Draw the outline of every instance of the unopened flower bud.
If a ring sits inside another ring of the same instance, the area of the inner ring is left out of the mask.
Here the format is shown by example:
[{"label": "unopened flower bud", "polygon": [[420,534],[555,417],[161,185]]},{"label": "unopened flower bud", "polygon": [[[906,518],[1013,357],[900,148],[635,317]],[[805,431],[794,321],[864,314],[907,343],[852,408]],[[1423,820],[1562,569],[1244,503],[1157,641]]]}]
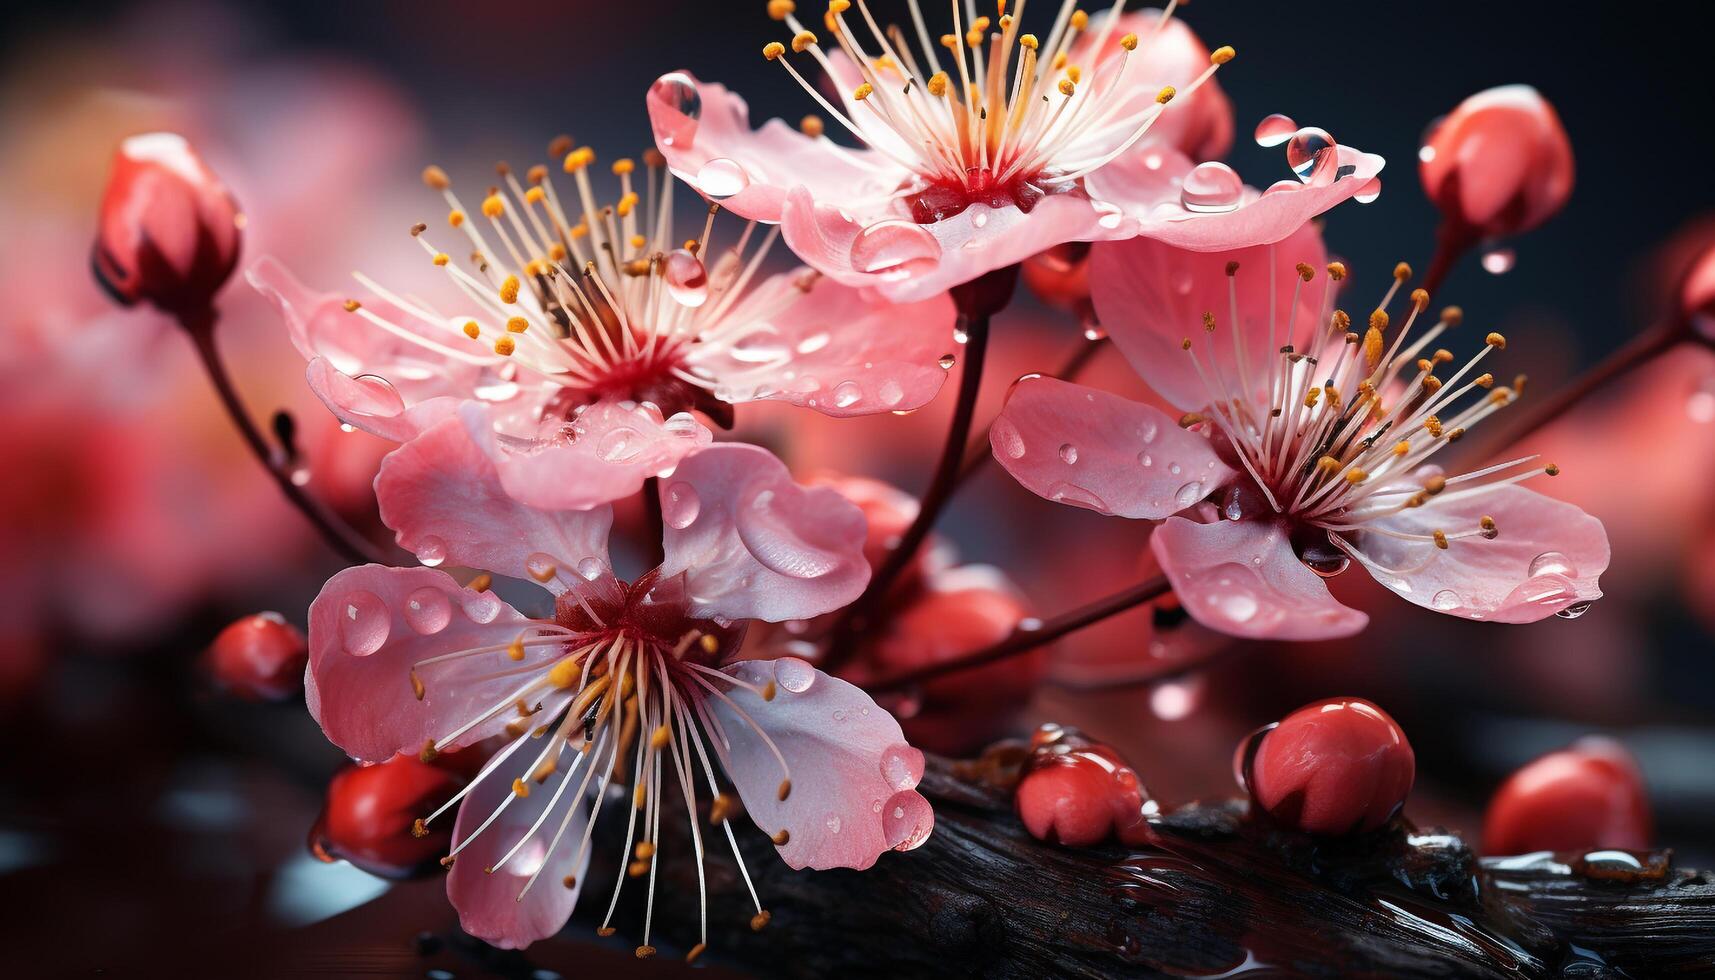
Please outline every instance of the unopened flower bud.
[{"label": "unopened flower bud", "polygon": [[1297,710],[1258,737],[1241,775],[1256,805],[1281,824],[1306,833],[1331,836],[1371,831],[1381,828],[1400,811],[1415,777],[1415,755],[1400,726],[1376,705],[1357,698],[1338,698],[1312,704]]},{"label": "unopened flower bud", "polygon": [[1535,89],[1524,85],[1510,85],[1479,92],[1464,101],[1432,129],[1420,151],[1420,174],[1426,193],[1450,223],[1468,235],[1484,238],[1512,235],[1540,225],[1564,206],[1574,186],[1574,165],[1571,144],[1555,110]]}]

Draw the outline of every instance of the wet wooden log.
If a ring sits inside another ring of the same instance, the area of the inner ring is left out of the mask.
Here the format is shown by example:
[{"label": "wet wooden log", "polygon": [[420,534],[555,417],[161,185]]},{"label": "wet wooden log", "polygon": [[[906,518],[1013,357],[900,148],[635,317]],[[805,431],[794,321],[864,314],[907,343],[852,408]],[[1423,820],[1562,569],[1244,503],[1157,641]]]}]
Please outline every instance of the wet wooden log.
[{"label": "wet wooden log", "polygon": [[[1223,976],[1258,975],[1437,977],[1658,976],[1715,974],[1715,877],[1672,867],[1670,854],[1539,855],[1502,861],[1479,860],[1458,837],[1397,824],[1363,840],[1321,845],[1250,820],[1242,803],[1186,807],[1160,818],[1156,847],[1067,849],[1030,838],[1012,813],[1009,791],[993,769],[931,759],[920,789],[936,804],[935,835],[914,853],[886,855],[868,872],[795,872],[783,865],[760,832],[740,834],[747,865],[773,921],[752,932],[747,897],[730,855],[712,850],[708,867],[711,904],[708,958],[744,972],[783,977],[938,975],[1000,977]],[[663,859],[652,941],[666,957],[694,944],[698,889],[692,862]],[[629,888],[615,925],[632,936],[641,922],[640,888]],[[689,842],[669,839],[663,854],[685,853]]]}]

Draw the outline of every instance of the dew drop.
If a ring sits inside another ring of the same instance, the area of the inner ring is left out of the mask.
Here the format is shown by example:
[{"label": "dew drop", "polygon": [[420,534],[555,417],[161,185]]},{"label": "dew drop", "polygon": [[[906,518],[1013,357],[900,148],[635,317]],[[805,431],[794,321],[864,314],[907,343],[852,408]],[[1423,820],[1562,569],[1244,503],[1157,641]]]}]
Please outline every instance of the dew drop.
[{"label": "dew drop", "polygon": [[650,95],[664,103],[668,107],[691,120],[697,120],[700,116],[702,107],[700,94],[693,80],[685,73],[676,71],[661,76],[651,85]]},{"label": "dew drop", "polygon": [[1060,446],[1058,450],[1058,455],[1061,461],[1069,465],[1075,464],[1078,459],[1078,450],[1072,443],[1065,443]]},{"label": "dew drop", "polygon": [[1315,186],[1326,186],[1336,179],[1338,167],[1338,148],[1332,136],[1325,131],[1315,127],[1305,127],[1300,129],[1287,141],[1286,154],[1288,165],[1303,183]]},{"label": "dew drop", "polygon": [[911,790],[917,786],[924,770],[924,757],[921,751],[904,744],[895,744],[884,750],[880,764],[880,771],[882,776],[895,791]]},{"label": "dew drop", "polygon": [[938,360],[938,365],[944,370],[949,370],[957,363],[954,354],[948,353],[942,355]]},{"label": "dew drop", "polygon": [[797,352],[802,355],[808,355],[826,347],[831,340],[831,336],[828,332],[823,331],[806,338],[799,342],[796,347]]},{"label": "dew drop", "polygon": [[1443,611],[1449,611],[1459,607],[1461,603],[1459,596],[1451,590],[1441,590],[1434,594],[1431,600],[1433,608]]},{"label": "dew drop", "polygon": [[1154,462],[1151,454],[1146,451],[1139,454],[1138,459],[1139,463],[1145,467],[1152,467]]},{"label": "dew drop", "polygon": [[1570,620],[1579,618],[1591,608],[1593,601],[1580,601],[1572,604],[1556,612],[1557,617]]},{"label": "dew drop", "polygon": [[405,411],[404,400],[390,382],[378,375],[366,374],[352,379],[361,396],[346,407],[353,413],[361,416],[392,417]]},{"label": "dew drop", "polygon": [[839,408],[849,408],[862,400],[863,394],[861,386],[854,381],[849,380],[839,383],[835,388],[833,394],[834,405]]},{"label": "dew drop", "polygon": [[1359,204],[1369,204],[1378,199],[1381,193],[1382,183],[1380,177],[1374,177],[1367,182],[1355,193],[1354,198]]},{"label": "dew drop", "polygon": [[692,308],[702,307],[709,295],[709,285],[707,271],[702,261],[686,249],[681,248],[668,252],[663,261],[663,281],[671,298],[682,306]]},{"label": "dew drop", "polygon": [[1218,213],[1236,210],[1241,202],[1244,188],[1241,177],[1230,167],[1215,160],[1196,165],[1184,178],[1181,187],[1181,204],[1188,211],[1199,213]]},{"label": "dew drop", "polygon": [[1139,426],[1138,433],[1142,441],[1147,444],[1154,441],[1158,433],[1158,424],[1152,420],[1145,420]]},{"label": "dew drop", "polygon": [[1106,331],[1100,324],[1093,321],[1089,321],[1084,324],[1083,335],[1087,341],[1096,342],[1104,339],[1108,336]]},{"label": "dew drop", "polygon": [[784,657],[774,661],[774,677],[779,686],[789,692],[797,694],[806,692],[816,680],[816,671],[808,662],[792,657]]},{"label": "dew drop", "polygon": [[388,638],[391,627],[391,617],[384,602],[372,592],[359,590],[345,595],[340,608],[340,631],[343,649],[352,656],[368,656],[378,651]]},{"label": "dew drop", "polygon": [[681,530],[691,525],[699,516],[701,503],[699,494],[691,484],[681,481],[668,486],[663,497],[663,518],[669,527]]},{"label": "dew drop", "polygon": [[1555,551],[1548,551],[1538,555],[1532,559],[1528,567],[1528,574],[1532,577],[1548,574],[1560,575],[1570,578],[1577,575],[1576,567],[1565,554]]},{"label": "dew drop", "polygon": [[933,829],[934,820],[931,806],[925,798],[913,790],[905,790],[893,795],[884,806],[882,829],[885,841],[890,848],[900,851],[909,851],[921,845],[929,836]]},{"label": "dew drop", "polygon": [[1192,481],[1180,487],[1175,496],[1175,503],[1182,509],[1194,504],[1204,496],[1204,487],[1200,481]]},{"label": "dew drop", "polygon": [[860,272],[876,274],[887,280],[903,279],[933,269],[941,256],[941,246],[932,234],[918,224],[900,219],[885,219],[868,226],[858,233],[850,248],[850,260],[853,267]]},{"label": "dew drop", "polygon": [[608,570],[605,562],[598,558],[590,556],[579,561],[576,569],[579,575],[588,581],[593,581],[601,577]]},{"label": "dew drop", "polygon": [[1259,146],[1268,147],[1276,146],[1289,140],[1299,128],[1294,120],[1282,114],[1275,113],[1264,117],[1257,125],[1254,132],[1254,139]]},{"label": "dew drop", "polygon": [[839,833],[842,825],[841,819],[837,814],[829,813],[825,820],[825,825],[830,833],[835,834]]},{"label": "dew drop", "polygon": [[1260,610],[1260,605],[1256,597],[1245,587],[1227,580],[1215,582],[1215,588],[1210,598],[1217,612],[1230,623],[1241,624],[1252,621]]},{"label": "dew drop", "polygon": [[1516,263],[1516,251],[1511,248],[1503,247],[1486,251],[1481,258],[1482,267],[1488,272],[1494,275],[1502,275],[1512,270]]},{"label": "dew drop", "polygon": [[797,532],[789,515],[781,513],[777,507],[778,502],[774,489],[762,488],[737,510],[735,523],[739,538],[751,556],[764,567],[779,574],[798,579],[817,579],[842,566],[844,560],[839,553],[815,545],[803,539]]},{"label": "dew drop", "polygon": [[445,541],[437,536],[427,535],[420,540],[416,549],[416,557],[422,565],[433,568],[443,564],[447,556],[447,546]]},{"label": "dew drop", "polygon": [[597,451],[602,460],[615,463],[624,462],[636,457],[641,450],[639,435],[635,429],[621,425],[604,433],[598,442]]},{"label": "dew drop", "polygon": [[889,379],[881,384],[878,391],[879,398],[886,407],[898,406],[904,399],[905,393],[903,386],[897,380]]},{"label": "dew drop", "polygon": [[969,337],[968,332],[961,327],[955,327],[953,337],[956,344],[960,345],[964,345],[968,343]]},{"label": "dew drop", "polygon": [[1169,472],[1173,475],[1179,475],[1183,472],[1181,464],[1174,462],[1169,465]]},{"label": "dew drop", "polygon": [[451,602],[441,589],[429,585],[411,592],[406,600],[404,614],[407,623],[419,634],[432,635],[446,628],[452,618]]},{"label": "dew drop", "polygon": [[309,483],[312,477],[312,472],[309,466],[300,464],[292,468],[289,477],[291,482],[294,486],[303,487]]},{"label": "dew drop", "polygon": [[741,165],[733,160],[724,157],[709,160],[699,168],[693,185],[708,198],[718,200],[732,197],[746,190],[750,184],[749,176]]},{"label": "dew drop", "polygon": [[1010,459],[1021,459],[1026,453],[1026,445],[1015,424],[1008,419],[1002,417],[994,420],[991,426],[991,443]]}]

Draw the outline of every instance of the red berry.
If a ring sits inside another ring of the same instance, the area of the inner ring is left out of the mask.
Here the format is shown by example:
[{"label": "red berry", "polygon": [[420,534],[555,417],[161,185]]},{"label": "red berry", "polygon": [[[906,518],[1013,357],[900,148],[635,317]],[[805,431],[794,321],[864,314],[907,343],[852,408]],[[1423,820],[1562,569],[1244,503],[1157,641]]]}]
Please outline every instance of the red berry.
[{"label": "red berry", "polygon": [[1033,737],[1034,750],[1015,792],[1015,807],[1026,828],[1036,838],[1074,847],[1092,846],[1114,837],[1131,846],[1147,842],[1151,836],[1146,817],[1156,809],[1136,774],[1113,748],[1091,741],[1077,732],[1046,724]]},{"label": "red berry", "polygon": [[116,300],[126,305],[147,301],[167,312],[183,316],[205,312],[237,264],[243,219],[232,196],[182,136],[170,133],[150,133],[127,138],[118,149],[101,207],[93,259],[95,276]]},{"label": "red berry", "polygon": [[1645,788],[1636,762],[1619,743],[1603,738],[1585,738],[1566,749],[1540,757],[1513,773],[1493,796],[1484,821],[1484,853],[1504,855],[1541,851],[1583,851],[1605,848],[1645,850],[1652,845],[1653,825]]},{"label": "red berry", "polygon": [[264,612],[240,619],[222,630],[209,649],[206,664],[216,683],[226,690],[244,698],[263,701],[283,700],[301,692],[308,655],[305,635],[276,612]]},{"label": "red berry", "polygon": [[369,873],[388,878],[404,878],[440,869],[439,858],[448,851],[455,812],[444,813],[433,827],[418,827],[417,820],[427,817],[461,788],[463,781],[452,767],[423,763],[417,757],[401,754],[386,762],[372,765],[352,764],[341,770],[329,783],[324,809],[309,837],[310,851],[325,860],[343,859]]},{"label": "red berry", "polygon": [[1372,703],[1356,698],[1338,698],[1311,704],[1294,712],[1259,737],[1244,779],[1256,804],[1281,824],[1303,832],[1329,836],[1376,830],[1390,821],[1402,808],[1415,776],[1414,752],[1398,723]]}]

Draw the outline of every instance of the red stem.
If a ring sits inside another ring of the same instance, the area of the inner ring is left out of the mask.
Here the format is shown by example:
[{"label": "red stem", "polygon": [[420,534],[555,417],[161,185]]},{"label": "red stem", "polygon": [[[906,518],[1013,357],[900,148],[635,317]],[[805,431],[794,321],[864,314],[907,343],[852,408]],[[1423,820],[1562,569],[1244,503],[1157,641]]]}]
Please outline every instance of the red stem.
[{"label": "red stem", "polygon": [[216,312],[211,308],[204,311],[180,316],[180,322],[189,336],[226,412],[255,457],[269,474],[288,501],[301,512],[320,533],[329,545],[347,561],[358,564],[370,562],[387,563],[374,546],[308,495],[292,481],[290,473],[274,459],[274,451],[250,416],[220,356],[215,340]]}]

